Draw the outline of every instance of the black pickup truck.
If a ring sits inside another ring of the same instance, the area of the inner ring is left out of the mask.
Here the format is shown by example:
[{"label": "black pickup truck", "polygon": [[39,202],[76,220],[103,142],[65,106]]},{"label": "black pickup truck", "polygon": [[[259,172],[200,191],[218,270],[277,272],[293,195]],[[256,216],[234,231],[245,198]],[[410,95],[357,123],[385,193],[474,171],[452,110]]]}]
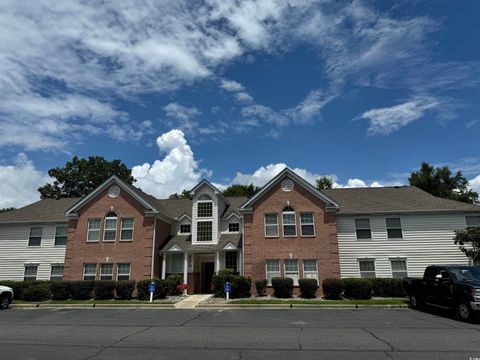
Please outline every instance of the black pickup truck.
[{"label": "black pickup truck", "polygon": [[464,320],[468,320],[475,315],[480,313],[480,267],[475,266],[455,265],[434,265],[426,267],[423,278],[407,278],[405,288],[411,304],[412,308],[418,308],[424,305],[431,305],[444,308],[453,309],[460,318]]}]

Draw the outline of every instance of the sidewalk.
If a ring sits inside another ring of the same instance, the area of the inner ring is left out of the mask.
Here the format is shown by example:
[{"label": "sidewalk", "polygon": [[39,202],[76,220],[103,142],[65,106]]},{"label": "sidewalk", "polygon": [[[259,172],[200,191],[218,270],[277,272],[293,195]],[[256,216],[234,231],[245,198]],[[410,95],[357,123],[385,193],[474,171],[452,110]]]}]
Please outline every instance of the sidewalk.
[{"label": "sidewalk", "polygon": [[198,307],[199,304],[204,301],[213,296],[212,294],[198,294],[194,295],[189,295],[186,299],[179,302],[174,305],[175,308],[186,309],[192,309]]}]

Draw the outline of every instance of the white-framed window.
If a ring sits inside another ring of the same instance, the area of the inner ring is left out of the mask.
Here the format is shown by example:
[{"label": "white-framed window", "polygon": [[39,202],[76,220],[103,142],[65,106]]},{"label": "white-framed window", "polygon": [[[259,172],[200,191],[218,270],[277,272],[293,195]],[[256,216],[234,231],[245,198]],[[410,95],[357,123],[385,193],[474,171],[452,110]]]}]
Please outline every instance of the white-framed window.
[{"label": "white-framed window", "polygon": [[213,240],[212,235],[212,221],[198,221],[197,224],[197,241],[201,242],[203,241],[207,242]]},{"label": "white-framed window", "polygon": [[30,230],[28,246],[41,246],[42,232],[43,230],[41,226],[34,226],[30,228]]},{"label": "white-framed window", "polygon": [[282,214],[283,236],[286,237],[295,237],[296,235],[296,217],[294,209],[289,206],[284,208]]},{"label": "white-framed window", "polygon": [[389,239],[399,239],[403,238],[403,234],[402,230],[401,221],[399,217],[389,217],[391,218],[386,218],[386,221],[387,235]]},{"label": "white-framed window", "polygon": [[309,279],[316,279],[318,283],[318,280],[317,260],[313,259],[306,259],[308,260],[303,260],[303,277]]},{"label": "white-framed window", "polygon": [[183,234],[190,234],[191,232],[191,224],[181,224],[180,227],[180,233]]},{"label": "white-framed window", "polygon": [[105,264],[101,264],[100,271],[100,280],[113,280],[113,264],[111,263],[103,263]]},{"label": "white-framed window", "polygon": [[64,264],[53,264],[52,263],[51,268],[50,280],[59,281],[63,280],[64,268]]},{"label": "white-framed window", "polygon": [[100,237],[100,227],[101,219],[97,218],[93,219],[88,219],[87,234],[87,241],[99,241]]},{"label": "white-framed window", "polygon": [[290,278],[293,280],[294,285],[298,285],[299,275],[298,260],[296,259],[285,259],[284,262],[284,269],[285,277]]},{"label": "white-framed window", "polygon": [[471,228],[480,227],[480,216],[465,216],[466,226],[467,228]]},{"label": "white-framed window", "polygon": [[131,280],[130,279],[131,266],[130,263],[121,263],[117,264],[117,281]]},{"label": "white-framed window", "polygon": [[201,195],[203,196],[200,196],[197,202],[197,217],[202,218],[208,217],[212,217],[213,215],[213,202],[210,196],[206,195]]},{"label": "white-framed window", "polygon": [[184,253],[178,252],[175,253],[171,253],[170,256],[170,261],[168,265],[168,273],[183,273],[184,269]]},{"label": "white-framed window", "polygon": [[314,215],[313,213],[301,213],[300,215],[301,235],[301,236],[305,237],[310,236],[315,236],[315,232]]},{"label": "white-framed window", "polygon": [[375,261],[372,259],[360,259],[359,261],[358,259],[360,273],[360,277],[363,278],[374,278],[376,277],[375,266]]},{"label": "white-framed window", "polygon": [[366,218],[361,218],[363,219],[355,219],[356,238],[359,239],[370,239],[372,238],[371,234],[370,219]]},{"label": "white-framed window", "polygon": [[266,260],[266,276],[268,281],[268,285],[271,285],[272,281],[272,278],[281,276],[280,267],[280,260]]},{"label": "white-framed window", "polygon": [[83,267],[83,280],[96,280],[96,264],[94,263],[85,263]]},{"label": "white-framed window", "polygon": [[397,258],[393,259],[390,259],[392,273],[392,277],[395,278],[404,278],[408,276],[407,263],[407,259],[402,259]]},{"label": "white-framed window", "polygon": [[32,280],[36,280],[37,277],[38,267],[40,265],[36,264],[26,264],[24,268],[24,281]]},{"label": "white-framed window", "polygon": [[65,246],[67,243],[68,229],[67,225],[58,225],[56,228],[55,238],[54,242],[54,246]]},{"label": "white-framed window", "polygon": [[265,232],[265,237],[277,237],[279,236],[278,225],[278,217],[277,213],[273,213],[269,214],[265,214],[264,216]]},{"label": "white-framed window", "polygon": [[109,212],[105,218],[104,227],[104,232],[103,241],[114,241],[116,240],[117,220],[117,215],[113,212]]},{"label": "white-framed window", "polygon": [[240,228],[240,224],[238,223],[229,223],[228,226],[228,231],[231,232],[239,232]]},{"label": "white-framed window", "polygon": [[237,271],[237,254],[239,254],[235,251],[226,251],[225,254],[225,269],[233,269],[236,273]]},{"label": "white-framed window", "polygon": [[120,240],[122,241],[126,241],[133,240],[134,224],[134,218],[124,218],[122,219],[121,228],[121,233]]}]

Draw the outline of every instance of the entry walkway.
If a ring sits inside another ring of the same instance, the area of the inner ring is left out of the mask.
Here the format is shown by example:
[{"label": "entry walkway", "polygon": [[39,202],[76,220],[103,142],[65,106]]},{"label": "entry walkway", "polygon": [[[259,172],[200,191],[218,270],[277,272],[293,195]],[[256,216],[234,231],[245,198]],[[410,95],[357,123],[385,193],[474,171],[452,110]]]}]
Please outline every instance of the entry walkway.
[{"label": "entry walkway", "polygon": [[195,295],[191,295],[186,298],[186,299],[179,302],[175,304],[175,308],[188,309],[192,309],[197,307],[199,303],[203,302],[204,301],[213,296],[213,294],[197,294]]}]

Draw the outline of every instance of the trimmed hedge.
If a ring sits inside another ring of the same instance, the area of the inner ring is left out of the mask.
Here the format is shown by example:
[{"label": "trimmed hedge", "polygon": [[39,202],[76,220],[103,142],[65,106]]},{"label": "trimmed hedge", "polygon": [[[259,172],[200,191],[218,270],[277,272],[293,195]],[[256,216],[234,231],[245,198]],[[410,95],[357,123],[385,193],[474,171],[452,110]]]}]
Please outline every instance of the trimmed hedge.
[{"label": "trimmed hedge", "polygon": [[344,295],[346,298],[358,300],[366,300],[371,299],[373,290],[371,279],[357,278],[349,278],[343,279],[344,287]]},{"label": "trimmed hedge", "polygon": [[135,281],[131,280],[132,281],[119,281],[115,283],[115,293],[117,298],[121,300],[130,300],[132,297],[133,292],[135,288]]},{"label": "trimmed hedge", "polygon": [[262,279],[264,280],[259,280],[255,281],[255,285],[257,294],[257,296],[266,296],[266,292],[268,281],[267,279]]},{"label": "trimmed hedge", "polygon": [[225,297],[224,289],[224,285],[227,281],[228,282],[232,283],[232,281],[234,274],[234,270],[230,269],[225,269],[224,270],[220,270],[217,274],[212,277],[213,292],[215,297]]},{"label": "trimmed hedge", "polygon": [[71,298],[75,300],[88,300],[93,298],[93,296],[95,285],[95,281],[91,280],[85,281],[81,280],[83,281],[71,281],[70,284],[70,290]]},{"label": "trimmed hedge", "polygon": [[278,298],[291,298],[293,293],[293,279],[289,278],[276,277],[272,278],[272,286],[274,290],[274,296]]},{"label": "trimmed hedge", "polygon": [[28,287],[24,290],[24,300],[29,301],[44,301],[50,299],[51,295],[50,288],[50,283],[46,282],[46,283],[35,284]]},{"label": "trimmed hedge", "polygon": [[326,299],[337,300],[342,298],[342,296],[344,289],[344,285],[342,280],[337,278],[327,278],[323,280],[322,285],[323,292]]},{"label": "trimmed hedge", "polygon": [[150,296],[148,289],[150,282],[155,282],[156,286],[156,290],[153,296],[154,300],[159,299],[163,299],[167,296],[168,286],[165,280],[155,279],[147,279],[143,280],[137,282],[137,296],[139,300],[149,300]]},{"label": "trimmed hedge", "polygon": [[166,290],[166,295],[168,296],[172,296],[179,295],[181,292],[177,289],[177,285],[182,283],[183,282],[183,278],[181,275],[177,274],[169,274],[164,281],[165,282]]},{"label": "trimmed hedge", "polygon": [[221,270],[217,274],[212,277],[213,291],[215,297],[225,297],[226,295],[224,291],[224,285],[226,282],[230,282],[231,286],[230,298],[246,298],[251,296],[251,279],[249,278],[234,274],[236,273],[231,269],[225,269]]},{"label": "trimmed hedge", "polygon": [[370,279],[373,289],[373,296],[378,297],[402,297],[406,296],[404,285],[404,279],[396,278],[374,278]]},{"label": "trimmed hedge", "polygon": [[114,298],[114,296],[115,282],[111,280],[97,280],[99,281],[95,281],[94,292],[94,299],[97,300],[109,300]]},{"label": "trimmed hedge", "polygon": [[53,281],[51,284],[51,288],[52,300],[66,300],[70,299],[71,295],[71,282],[67,281]]},{"label": "trimmed hedge", "polygon": [[302,299],[303,298],[315,298],[318,287],[318,283],[316,279],[299,279],[299,286]]}]

